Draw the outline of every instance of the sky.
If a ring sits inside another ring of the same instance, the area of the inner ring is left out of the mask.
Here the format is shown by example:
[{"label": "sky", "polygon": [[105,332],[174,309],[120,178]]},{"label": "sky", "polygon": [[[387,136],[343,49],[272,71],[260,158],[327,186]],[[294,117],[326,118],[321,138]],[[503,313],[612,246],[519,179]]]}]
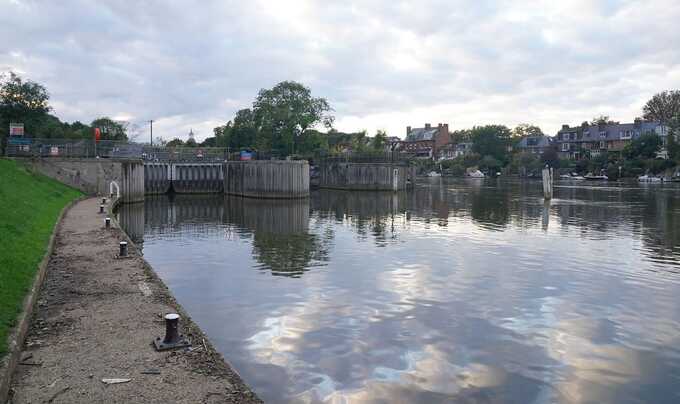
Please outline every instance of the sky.
[{"label": "sky", "polygon": [[128,121],[138,126],[140,142],[148,138],[148,121],[154,119],[154,137],[186,139],[191,128],[199,140],[212,135],[212,129],[231,120],[238,109],[250,107],[259,90],[286,80],[297,80],[311,89],[314,96],[327,98],[333,108],[338,131],[386,130],[390,136],[405,137],[406,126],[421,127],[426,123],[448,123],[451,130],[486,124],[534,123],[552,136],[563,123],[575,125],[602,114],[619,121],[632,122],[650,97],[663,90],[680,89],[680,4],[677,0],[627,1],[623,0],[527,1],[478,0],[474,1],[441,0],[403,1],[388,0],[344,1],[87,1],[83,0],[45,1],[0,0],[0,72],[12,70],[49,88],[53,112],[63,120],[89,122],[100,115]]}]

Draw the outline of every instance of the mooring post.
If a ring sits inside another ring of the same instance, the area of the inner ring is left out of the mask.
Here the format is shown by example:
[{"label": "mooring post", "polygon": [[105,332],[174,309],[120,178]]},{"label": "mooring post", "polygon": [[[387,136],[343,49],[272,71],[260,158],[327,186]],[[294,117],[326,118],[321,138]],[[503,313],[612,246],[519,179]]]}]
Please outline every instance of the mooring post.
[{"label": "mooring post", "polygon": [[107,198],[105,197],[103,198],[102,199],[102,204],[106,204],[107,202]]},{"label": "mooring post", "polygon": [[111,218],[107,217],[105,219],[105,226],[106,228],[110,228],[110,219]]},{"label": "mooring post", "polygon": [[104,213],[104,205],[102,204],[100,204],[99,209],[99,213]]},{"label": "mooring post", "polygon": [[128,246],[126,241],[121,241],[119,244],[119,255],[120,257],[124,257],[128,255]]},{"label": "mooring post", "polygon": [[171,313],[164,316],[165,320],[166,329],[164,338],[157,337],[153,342],[156,350],[160,351],[190,346],[189,341],[179,334],[179,315],[175,313]]},{"label": "mooring post", "polygon": [[553,189],[552,188],[553,184],[552,177],[553,172],[551,167],[550,169],[547,165],[542,171],[542,180],[543,184],[544,198],[548,200],[552,198]]}]

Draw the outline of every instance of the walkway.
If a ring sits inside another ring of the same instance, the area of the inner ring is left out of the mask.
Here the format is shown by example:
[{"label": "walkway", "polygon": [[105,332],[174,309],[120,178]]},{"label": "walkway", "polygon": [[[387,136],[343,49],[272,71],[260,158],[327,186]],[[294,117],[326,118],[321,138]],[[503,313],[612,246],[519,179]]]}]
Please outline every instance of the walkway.
[{"label": "walkway", "polygon": [[[164,334],[163,314],[177,312],[178,307],[166,289],[131,246],[130,258],[117,258],[118,244],[124,237],[118,229],[103,229],[104,215],[98,213],[99,199],[88,199],[78,203],[66,214],[58,231],[54,253],[50,260],[47,276],[40,295],[22,357],[22,363],[14,377],[12,403],[249,403],[260,402],[214,350],[200,330],[183,314],[180,328],[193,342],[192,349],[157,353],[150,345],[153,339]],[[106,385],[102,380],[110,378],[132,379],[126,383]]]}]

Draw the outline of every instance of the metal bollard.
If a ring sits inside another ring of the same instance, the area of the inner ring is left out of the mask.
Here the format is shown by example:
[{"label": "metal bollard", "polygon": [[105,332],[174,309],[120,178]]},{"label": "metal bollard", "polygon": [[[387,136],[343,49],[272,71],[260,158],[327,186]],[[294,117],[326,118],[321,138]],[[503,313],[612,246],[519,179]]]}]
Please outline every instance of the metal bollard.
[{"label": "metal bollard", "polygon": [[125,241],[121,241],[119,244],[119,256],[124,257],[128,255],[128,249],[127,242]]},{"label": "metal bollard", "polygon": [[157,337],[154,341],[154,346],[157,351],[160,351],[178,348],[190,346],[189,341],[184,336],[179,334],[179,315],[175,313],[172,313],[165,315],[166,330],[164,339]]},{"label": "metal bollard", "polygon": [[104,197],[102,200],[102,204],[106,204],[107,202],[107,198]]},{"label": "metal bollard", "polygon": [[111,218],[107,217],[105,219],[105,226],[106,228],[110,228],[110,219]]},{"label": "metal bollard", "polygon": [[100,205],[99,213],[104,213],[104,205],[102,205],[104,204]]}]

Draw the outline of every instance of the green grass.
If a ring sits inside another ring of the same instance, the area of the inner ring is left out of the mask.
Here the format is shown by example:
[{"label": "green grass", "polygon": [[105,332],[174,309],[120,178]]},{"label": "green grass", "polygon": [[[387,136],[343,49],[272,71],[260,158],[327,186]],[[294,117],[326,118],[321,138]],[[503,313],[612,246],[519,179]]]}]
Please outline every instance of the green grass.
[{"label": "green grass", "polygon": [[14,324],[19,313],[25,296],[31,286],[39,264],[45,254],[50,236],[62,208],[82,193],[47,177],[31,173],[14,161],[0,158],[0,358],[6,353],[8,332]]}]

